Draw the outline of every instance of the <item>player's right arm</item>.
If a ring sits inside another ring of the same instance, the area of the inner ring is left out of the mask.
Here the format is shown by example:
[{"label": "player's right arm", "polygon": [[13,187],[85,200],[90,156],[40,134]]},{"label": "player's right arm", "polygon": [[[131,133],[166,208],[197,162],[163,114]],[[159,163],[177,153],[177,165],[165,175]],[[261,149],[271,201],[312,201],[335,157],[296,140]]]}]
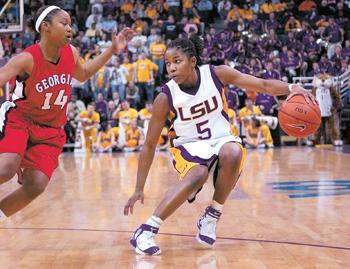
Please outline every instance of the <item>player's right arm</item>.
[{"label": "player's right arm", "polygon": [[153,106],[153,110],[151,119],[149,125],[147,134],[146,139],[139,157],[137,176],[137,180],[135,190],[133,194],[129,199],[127,203],[124,208],[124,215],[128,215],[129,213],[133,214],[133,207],[136,201],[140,199],[142,204],[143,202],[144,196],[143,192],[147,176],[149,172],[151,165],[153,161],[155,150],[162,130],[169,113],[170,109],[168,98],[164,93],[160,93],[155,100]]},{"label": "player's right arm", "polygon": [[15,56],[4,66],[0,68],[0,87],[4,86],[8,81],[14,77],[18,76],[18,75],[22,77],[26,74],[30,76],[31,73],[34,65],[33,57],[28,53],[26,51]]}]

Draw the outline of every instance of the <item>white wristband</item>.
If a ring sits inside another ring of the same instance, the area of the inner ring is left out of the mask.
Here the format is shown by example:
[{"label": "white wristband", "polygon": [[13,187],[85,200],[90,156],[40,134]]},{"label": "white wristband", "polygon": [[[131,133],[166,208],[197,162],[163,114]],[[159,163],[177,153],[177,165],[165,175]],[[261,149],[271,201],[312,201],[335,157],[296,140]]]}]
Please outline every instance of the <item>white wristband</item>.
[{"label": "white wristband", "polygon": [[292,92],[292,87],[298,85],[296,84],[289,84],[288,87],[289,91]]}]

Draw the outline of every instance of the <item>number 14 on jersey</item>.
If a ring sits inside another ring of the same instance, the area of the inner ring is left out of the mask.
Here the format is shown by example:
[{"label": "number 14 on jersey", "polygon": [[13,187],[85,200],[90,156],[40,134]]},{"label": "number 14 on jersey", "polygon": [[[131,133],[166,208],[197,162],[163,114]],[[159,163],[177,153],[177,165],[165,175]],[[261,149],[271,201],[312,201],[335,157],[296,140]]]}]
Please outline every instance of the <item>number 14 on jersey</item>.
[{"label": "number 14 on jersey", "polygon": [[[61,109],[63,109],[66,104],[68,100],[68,98],[65,94],[64,96],[65,90],[60,90],[53,104],[54,105],[61,106]],[[41,109],[46,110],[50,109],[52,104],[51,101],[51,99],[53,94],[52,92],[48,92],[45,94],[45,98],[43,106],[42,105]]]}]

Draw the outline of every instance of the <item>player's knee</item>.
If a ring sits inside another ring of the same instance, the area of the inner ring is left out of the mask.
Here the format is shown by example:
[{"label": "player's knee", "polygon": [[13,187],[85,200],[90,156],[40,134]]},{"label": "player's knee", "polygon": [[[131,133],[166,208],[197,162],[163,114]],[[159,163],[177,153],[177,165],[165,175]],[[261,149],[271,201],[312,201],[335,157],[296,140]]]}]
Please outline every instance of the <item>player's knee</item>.
[{"label": "player's knee", "polygon": [[0,166],[0,183],[3,183],[9,180],[14,177],[16,173],[18,168],[16,164],[15,163],[11,163],[7,162],[9,163],[4,163],[1,165]]},{"label": "player's knee", "polygon": [[23,186],[25,190],[29,196],[35,197],[43,193],[47,186],[49,181],[47,179],[43,178],[35,178],[37,179],[25,180],[25,184]]},{"label": "player's knee", "polygon": [[227,144],[220,150],[219,157],[219,162],[221,167],[230,167],[232,168],[236,166],[234,165],[240,165],[242,157],[242,151],[240,147],[236,144],[230,143],[228,144]]},{"label": "player's knee", "polygon": [[198,169],[195,176],[191,178],[191,184],[194,189],[197,189],[201,187],[206,181],[208,177],[208,169],[205,167],[201,168],[203,169]]}]

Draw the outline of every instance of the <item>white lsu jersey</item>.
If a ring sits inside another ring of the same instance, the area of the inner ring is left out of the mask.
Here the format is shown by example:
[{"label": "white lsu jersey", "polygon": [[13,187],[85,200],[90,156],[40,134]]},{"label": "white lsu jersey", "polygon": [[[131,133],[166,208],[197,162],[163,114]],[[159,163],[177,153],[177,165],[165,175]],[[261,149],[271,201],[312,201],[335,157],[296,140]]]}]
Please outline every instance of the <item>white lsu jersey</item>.
[{"label": "white lsu jersey", "polygon": [[[177,147],[186,143],[198,141],[205,141],[211,144],[216,144],[220,139],[228,136],[232,136],[229,123],[227,102],[224,91],[224,87],[215,74],[214,67],[210,65],[203,65],[197,70],[198,80],[196,87],[193,91],[183,91],[175,81],[171,80],[163,87],[162,92],[167,95],[171,109],[169,117],[172,125],[169,132],[170,143],[172,147]],[[235,137],[233,141],[241,142],[240,137]]]}]

